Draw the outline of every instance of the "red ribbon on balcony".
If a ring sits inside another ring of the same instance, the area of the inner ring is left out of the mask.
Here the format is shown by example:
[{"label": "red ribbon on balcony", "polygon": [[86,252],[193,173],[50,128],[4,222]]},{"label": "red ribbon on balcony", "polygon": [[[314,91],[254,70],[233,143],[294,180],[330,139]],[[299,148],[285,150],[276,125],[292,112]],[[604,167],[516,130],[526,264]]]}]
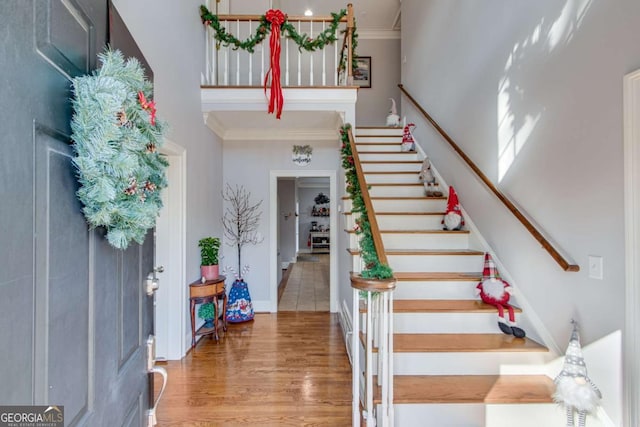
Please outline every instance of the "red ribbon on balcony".
[{"label": "red ribbon on balcony", "polygon": [[278,10],[270,9],[265,16],[267,20],[271,23],[270,48],[270,68],[265,76],[264,85],[265,95],[267,88],[267,81],[271,75],[271,86],[268,113],[276,112],[276,118],[280,119],[283,107],[284,99],[281,84],[280,56],[281,52],[280,34],[281,26],[286,21],[286,16],[282,11]]}]

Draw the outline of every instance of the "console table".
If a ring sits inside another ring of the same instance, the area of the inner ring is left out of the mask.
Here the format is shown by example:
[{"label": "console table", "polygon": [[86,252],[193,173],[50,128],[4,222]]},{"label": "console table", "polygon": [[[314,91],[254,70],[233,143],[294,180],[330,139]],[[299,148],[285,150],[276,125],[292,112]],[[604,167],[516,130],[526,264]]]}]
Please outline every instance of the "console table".
[{"label": "console table", "polygon": [[[226,276],[220,276],[216,279],[207,281],[203,283],[199,281],[194,282],[189,285],[190,307],[190,312],[192,336],[192,349],[196,345],[196,336],[201,335],[208,335],[213,334],[217,342],[219,339],[218,333],[219,303],[219,298],[223,300],[222,309],[222,327],[225,332],[227,328],[226,316],[227,298],[225,287]],[[195,308],[196,304],[203,304],[206,303],[213,303],[215,307],[215,315],[213,328],[200,327],[196,332],[195,327]]]}]

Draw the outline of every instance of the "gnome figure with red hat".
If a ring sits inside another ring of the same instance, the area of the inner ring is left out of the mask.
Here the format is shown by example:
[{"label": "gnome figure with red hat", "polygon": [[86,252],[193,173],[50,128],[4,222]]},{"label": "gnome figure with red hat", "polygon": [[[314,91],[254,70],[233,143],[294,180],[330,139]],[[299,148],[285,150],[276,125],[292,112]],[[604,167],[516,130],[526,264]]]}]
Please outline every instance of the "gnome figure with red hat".
[{"label": "gnome figure with red hat", "polygon": [[443,224],[445,230],[460,230],[464,224],[464,221],[459,203],[457,194],[452,186],[450,186],[447,207],[444,217],[441,223]]},{"label": "gnome figure with red hat", "polygon": [[[508,304],[512,291],[512,287],[505,281],[501,279],[497,269],[489,253],[485,255],[482,281],[476,286],[476,294],[479,295],[483,302],[495,306],[498,311],[498,325],[501,331],[508,335],[513,335],[518,338],[524,338],[526,334],[524,330],[516,326],[515,316],[513,307]],[[508,312],[509,318],[505,319],[505,308]]]},{"label": "gnome figure with red hat", "polygon": [[401,151],[404,152],[415,151],[415,141],[413,136],[411,130],[417,126],[412,123],[410,123],[404,126],[401,147]]}]

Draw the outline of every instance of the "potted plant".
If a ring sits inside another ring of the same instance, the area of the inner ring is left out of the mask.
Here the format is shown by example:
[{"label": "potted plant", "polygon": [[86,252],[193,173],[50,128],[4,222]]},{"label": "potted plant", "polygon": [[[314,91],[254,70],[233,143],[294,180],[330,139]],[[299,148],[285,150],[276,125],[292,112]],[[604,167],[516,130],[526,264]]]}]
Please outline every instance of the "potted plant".
[{"label": "potted plant", "polygon": [[199,246],[201,254],[201,276],[208,280],[213,280],[218,278],[219,274],[218,256],[220,244],[220,239],[215,237],[207,237],[199,240],[198,246]]},{"label": "potted plant", "polygon": [[215,305],[212,303],[206,303],[199,306],[198,312],[198,316],[204,320],[205,320],[204,327],[209,328],[214,327],[215,309]]}]

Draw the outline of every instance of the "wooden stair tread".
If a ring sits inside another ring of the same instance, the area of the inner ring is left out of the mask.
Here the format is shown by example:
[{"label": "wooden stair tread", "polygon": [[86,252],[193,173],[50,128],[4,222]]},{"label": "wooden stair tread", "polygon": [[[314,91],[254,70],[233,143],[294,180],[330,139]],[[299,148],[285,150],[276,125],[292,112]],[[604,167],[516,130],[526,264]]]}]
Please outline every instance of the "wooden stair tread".
[{"label": "wooden stair tread", "polygon": [[433,215],[442,216],[446,213],[444,212],[375,212],[376,216],[387,215]]},{"label": "wooden stair tread", "polygon": [[[362,145],[365,146],[386,145],[396,145],[401,146],[401,141],[380,141],[378,142],[356,142],[356,146]],[[392,137],[400,139],[403,136],[399,135],[391,135],[388,137]],[[380,137],[378,136],[372,136],[375,137]]]},{"label": "wooden stair tread", "polygon": [[421,187],[425,186],[421,183],[369,183],[368,186],[373,187],[401,187],[405,186],[412,187],[417,186]]},{"label": "wooden stair tread", "polygon": [[482,277],[482,272],[394,272],[394,276],[399,282],[404,281],[466,281],[479,282]]},{"label": "wooden stair tread", "polygon": [[416,334],[396,333],[394,336],[394,353],[411,353],[458,352],[547,352],[546,348],[534,341],[527,338],[519,338],[501,333],[491,334]]},{"label": "wooden stair tread", "polygon": [[[498,310],[494,306],[487,304],[479,300],[428,300],[424,299],[416,300],[401,300],[395,299],[393,304],[394,313],[432,313],[453,312],[476,313],[494,313]],[[518,313],[522,311],[520,308],[514,307],[514,311]]]},{"label": "wooden stair tread", "polygon": [[390,175],[391,174],[418,174],[421,172],[419,171],[366,171],[362,173],[365,175],[374,174]]},{"label": "wooden stair tread", "polygon": [[[555,388],[553,382],[549,377],[542,375],[453,375],[431,376],[407,376],[394,376],[394,403],[401,404],[439,403],[443,404],[452,403],[506,404],[527,403],[552,403],[552,395]],[[374,403],[381,403],[381,391],[379,387],[374,388]]]},{"label": "wooden stair tread", "polygon": [[434,229],[412,230],[395,229],[393,230],[380,230],[380,233],[395,234],[468,234],[471,232],[468,230],[446,230]]},{"label": "wooden stair tread", "polygon": [[469,256],[484,255],[484,252],[482,251],[467,249],[386,249],[385,252],[388,255],[454,255]]},{"label": "wooden stair tread", "polygon": [[417,153],[414,151],[368,151],[364,152],[359,152],[360,155],[378,154],[391,155],[399,154],[402,155],[414,155]]},{"label": "wooden stair tread", "polygon": [[422,160],[382,160],[378,161],[368,160],[364,160],[359,162],[362,164],[422,164]]},{"label": "wooden stair tread", "polygon": [[380,196],[376,197],[370,197],[372,201],[373,200],[447,200],[447,197],[443,196],[439,197],[434,197],[418,196],[420,197],[412,196],[408,196],[404,197],[400,196],[389,196],[381,197],[383,196]]}]

